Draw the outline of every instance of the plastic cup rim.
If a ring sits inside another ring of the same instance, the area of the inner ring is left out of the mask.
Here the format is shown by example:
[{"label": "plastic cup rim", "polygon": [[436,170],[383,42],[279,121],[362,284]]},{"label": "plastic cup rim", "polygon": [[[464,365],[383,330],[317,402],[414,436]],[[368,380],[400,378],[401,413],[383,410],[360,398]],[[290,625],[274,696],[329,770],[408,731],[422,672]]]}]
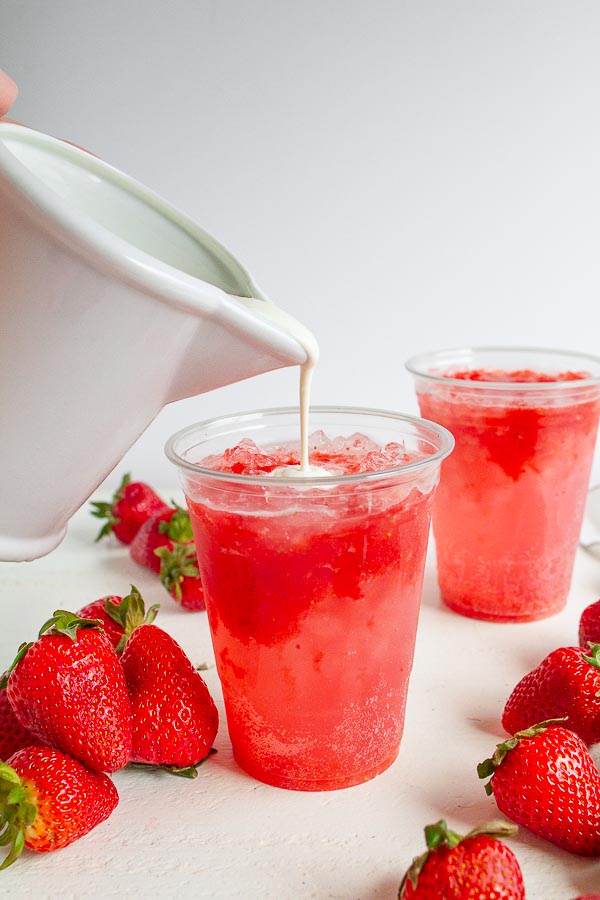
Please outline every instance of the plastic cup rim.
[{"label": "plastic cup rim", "polygon": [[218,423],[240,422],[261,416],[299,414],[299,407],[282,407],[262,408],[216,417],[189,425],[173,434],[166,443],[164,450],[167,457],[176,467],[194,475],[240,485],[261,485],[276,489],[283,486],[306,487],[318,487],[373,482],[390,479],[440,463],[453,450],[455,442],[450,431],[437,423],[422,417],[369,407],[322,406],[311,406],[310,413],[348,413],[387,418],[428,429],[438,440],[440,445],[436,452],[425,458],[406,464],[376,471],[343,475],[298,477],[273,479],[271,475],[249,475],[218,471],[184,459],[175,449],[176,442],[200,429],[205,429]]},{"label": "plastic cup rim", "polygon": [[[414,355],[405,362],[405,367],[413,376],[452,387],[478,391],[538,392],[542,393],[555,392],[576,391],[600,385],[600,358],[589,353],[551,348],[529,346],[489,345],[470,345],[443,349]],[[444,362],[448,364],[464,359],[467,367],[469,356],[483,353],[526,354],[569,357],[576,361],[594,363],[598,370],[598,375],[575,380],[539,382],[492,381],[473,381],[466,379],[457,379],[430,371],[426,368],[438,361],[441,366]]]}]

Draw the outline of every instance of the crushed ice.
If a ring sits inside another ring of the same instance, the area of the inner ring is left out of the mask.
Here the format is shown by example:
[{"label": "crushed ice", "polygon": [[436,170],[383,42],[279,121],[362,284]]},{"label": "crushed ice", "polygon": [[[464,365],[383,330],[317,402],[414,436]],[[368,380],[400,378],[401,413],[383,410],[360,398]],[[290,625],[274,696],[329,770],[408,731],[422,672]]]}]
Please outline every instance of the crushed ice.
[{"label": "crushed ice", "polygon": [[[309,435],[309,463],[331,475],[359,474],[390,469],[418,460],[419,454],[408,452],[402,443],[390,442],[382,446],[365,435],[356,432],[348,437],[340,436],[329,438],[321,429]],[[237,445],[220,454],[207,457],[201,463],[206,467],[218,471],[249,475],[260,475],[269,474],[287,467],[299,468],[300,462],[299,445],[295,442],[285,445],[268,445],[260,449],[252,439],[245,438]]]}]

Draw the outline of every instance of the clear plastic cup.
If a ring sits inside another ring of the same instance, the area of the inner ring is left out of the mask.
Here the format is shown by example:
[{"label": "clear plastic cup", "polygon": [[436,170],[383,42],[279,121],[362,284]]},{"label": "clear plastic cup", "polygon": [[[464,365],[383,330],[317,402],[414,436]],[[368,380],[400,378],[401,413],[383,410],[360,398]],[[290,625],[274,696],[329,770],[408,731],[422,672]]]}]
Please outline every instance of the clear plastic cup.
[{"label": "clear plastic cup", "polygon": [[543,618],[562,610],[567,600],[592,463],[600,408],[600,359],[588,355],[532,348],[491,347],[448,350],[413,357],[406,365],[414,377],[421,413],[448,428],[457,440],[454,454],[444,464],[440,486],[434,503],[433,522],[441,596],[447,606],[463,615],[494,621],[525,621]]},{"label": "clear plastic cup", "polygon": [[261,447],[298,446],[299,423],[297,409],[264,410],[208,421],[182,430],[167,443],[166,453],[179,469],[192,520],[216,662],[223,689],[228,726],[236,760],[251,776],[279,787],[311,791],[341,788],[364,782],[385,770],[397,756],[403,727],[407,689],[413,655],[432,502],[442,460],[452,449],[453,439],[443,428],[420,419],[375,410],[332,408],[311,409],[311,430],[331,437],[364,435],[380,444],[402,442],[412,461],[391,469],[327,478],[297,478],[234,474],[206,467],[202,461],[250,437]]}]

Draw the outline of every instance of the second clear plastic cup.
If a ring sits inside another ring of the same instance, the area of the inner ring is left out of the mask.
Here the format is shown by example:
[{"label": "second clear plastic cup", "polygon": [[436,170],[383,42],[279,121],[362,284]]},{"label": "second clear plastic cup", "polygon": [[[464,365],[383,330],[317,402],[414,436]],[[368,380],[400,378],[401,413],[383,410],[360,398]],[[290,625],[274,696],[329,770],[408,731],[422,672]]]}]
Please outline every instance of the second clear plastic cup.
[{"label": "second clear plastic cup", "polygon": [[250,774],[272,785],[299,790],[329,790],[364,782],[386,769],[397,755],[403,728],[407,688],[413,655],[432,502],[442,460],[452,449],[453,439],[444,429],[419,419],[371,410],[320,408],[311,410],[311,427],[317,430],[315,441],[337,438],[338,447],[366,440],[382,446],[392,441],[404,446],[407,462],[391,469],[317,479],[235,474],[211,469],[224,452],[249,437],[263,449],[298,445],[298,410],[267,410],[201,423],[176,434],[167,445],[167,455],[178,466],[191,515],[218,671],[222,685],[229,731],[236,760]]},{"label": "second clear plastic cup", "polygon": [[412,358],[406,365],[414,376],[421,413],[448,427],[456,439],[456,450],[445,464],[432,515],[441,595],[447,606],[466,616],[495,621],[523,621],[539,619],[560,611],[566,604],[586,497],[600,411],[600,358],[544,349],[499,347],[441,351]]}]

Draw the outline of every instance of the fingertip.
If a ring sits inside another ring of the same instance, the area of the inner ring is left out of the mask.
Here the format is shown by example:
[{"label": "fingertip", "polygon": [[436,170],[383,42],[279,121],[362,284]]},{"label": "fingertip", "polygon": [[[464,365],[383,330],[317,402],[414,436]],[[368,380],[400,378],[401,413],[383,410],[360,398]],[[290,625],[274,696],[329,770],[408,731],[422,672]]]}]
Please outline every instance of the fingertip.
[{"label": "fingertip", "polygon": [[4,116],[11,108],[18,94],[18,89],[16,84],[10,76],[2,70],[0,70],[0,117]]}]

